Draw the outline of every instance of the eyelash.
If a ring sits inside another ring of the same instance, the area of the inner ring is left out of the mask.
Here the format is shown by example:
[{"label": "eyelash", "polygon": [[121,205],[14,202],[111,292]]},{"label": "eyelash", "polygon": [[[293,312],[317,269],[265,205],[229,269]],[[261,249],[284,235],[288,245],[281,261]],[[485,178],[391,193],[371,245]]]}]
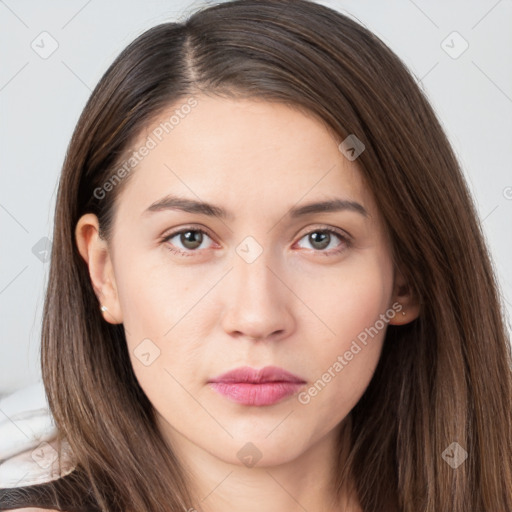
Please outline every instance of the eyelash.
[{"label": "eyelash", "polygon": [[[337,230],[330,228],[316,228],[304,234],[299,240],[313,233],[319,232],[320,233],[327,233],[332,234],[340,238],[343,243],[341,248],[328,251],[311,249],[314,251],[325,256],[335,256],[350,248],[352,244],[350,238],[344,235]],[[173,248],[167,242],[176,236],[190,231],[197,232],[207,235],[209,238],[214,239],[205,230],[193,227],[187,227],[164,236],[161,241],[170,252],[185,257],[193,256],[200,250],[191,250],[185,251]]]}]

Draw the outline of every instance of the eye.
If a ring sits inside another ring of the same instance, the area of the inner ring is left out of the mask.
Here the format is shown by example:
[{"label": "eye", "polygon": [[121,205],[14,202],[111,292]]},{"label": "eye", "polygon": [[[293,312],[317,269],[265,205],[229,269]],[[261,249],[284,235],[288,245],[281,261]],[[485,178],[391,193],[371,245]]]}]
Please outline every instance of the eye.
[{"label": "eye", "polygon": [[[301,239],[301,240],[307,237],[307,240],[315,251],[325,253],[326,256],[336,254],[338,254],[347,249],[351,246],[351,241],[349,237],[334,229],[329,228],[319,229],[317,228],[305,234]],[[338,238],[342,243],[337,247],[331,250],[326,250],[330,245],[331,247],[334,238]]]},{"label": "eye", "polygon": [[[196,253],[198,248],[199,250],[205,239],[205,237],[210,238],[206,231],[196,228],[185,228],[165,236],[162,240],[162,242],[170,242],[172,239],[177,238],[177,240],[171,244],[167,243],[166,244],[167,249],[176,254],[187,256],[192,256],[195,251]],[[182,249],[173,247],[177,243],[181,244],[183,248]],[[205,247],[201,248],[205,250]]]},{"label": "eye", "polygon": [[[192,256],[201,249],[206,249],[209,247],[201,247],[207,238],[211,240],[211,238],[205,230],[197,228],[187,227],[171,233],[165,236],[162,240],[168,250],[175,254],[182,256]],[[314,251],[322,253],[327,256],[338,254],[347,249],[351,246],[351,240],[348,236],[337,230],[330,228],[325,228],[321,229],[317,228],[303,235],[300,240],[307,238],[308,243],[310,243]],[[333,249],[327,250],[332,244],[336,237],[341,243]],[[176,238],[175,242],[170,241]]]}]

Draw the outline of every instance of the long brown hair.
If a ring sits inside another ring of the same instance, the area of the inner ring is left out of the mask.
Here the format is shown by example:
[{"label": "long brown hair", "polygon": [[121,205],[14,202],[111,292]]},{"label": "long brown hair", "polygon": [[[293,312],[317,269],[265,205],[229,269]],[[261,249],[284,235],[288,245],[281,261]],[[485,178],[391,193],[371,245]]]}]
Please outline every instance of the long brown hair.
[{"label": "long brown hair", "polygon": [[[236,0],[197,11],[181,23],[164,23],[143,33],[121,53],[96,86],[75,128],[62,171],[57,198],[50,272],[45,303],[42,339],[42,365],[44,384],[60,436],[68,441],[100,507],[103,511],[132,510],[149,512],[190,509],[198,506],[188,491],[189,478],[156,428],[153,407],[137,382],[130,363],[123,326],[104,322],[86,265],[75,246],[74,230],[79,217],[88,211],[98,215],[102,234],[109,239],[117,196],[129,180],[129,175],[103,197],[95,191],[110,179],[135,137],[164,109],[202,93],[260,99],[285,103],[313,114],[343,139],[353,133],[366,145],[357,162],[390,234],[394,259],[422,304],[419,318],[403,326],[388,325],[379,366],[363,396],[351,412],[351,444],[347,464],[334,475],[338,490],[350,473],[364,512],[381,512],[385,503],[389,510],[407,512],[503,512],[512,511],[512,357],[498,285],[475,208],[456,157],[426,97],[400,59],[380,39],[347,16],[307,0]],[[447,462],[454,449],[467,451],[467,459],[455,468]]]}]

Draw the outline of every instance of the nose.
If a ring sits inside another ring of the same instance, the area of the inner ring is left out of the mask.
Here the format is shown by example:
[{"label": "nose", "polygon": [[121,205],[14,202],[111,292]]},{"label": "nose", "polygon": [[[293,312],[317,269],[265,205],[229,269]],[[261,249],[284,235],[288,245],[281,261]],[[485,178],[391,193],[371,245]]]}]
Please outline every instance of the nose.
[{"label": "nose", "polygon": [[226,296],[222,324],[224,331],[234,338],[245,338],[253,340],[281,339],[290,335],[295,328],[295,321],[292,313],[294,293],[288,288],[285,277],[279,270],[274,269],[276,265],[269,266],[270,261],[265,251],[260,255],[253,263],[248,263],[236,254],[234,258],[234,267],[227,277],[223,292]]}]

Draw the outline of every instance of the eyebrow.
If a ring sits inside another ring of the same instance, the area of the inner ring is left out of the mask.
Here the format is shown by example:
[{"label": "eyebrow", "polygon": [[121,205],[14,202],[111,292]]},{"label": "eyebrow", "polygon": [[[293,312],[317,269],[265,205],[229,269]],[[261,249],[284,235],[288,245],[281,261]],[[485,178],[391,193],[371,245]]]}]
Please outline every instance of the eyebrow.
[{"label": "eyebrow", "polygon": [[[168,195],[151,204],[143,213],[143,216],[151,212],[156,212],[168,210],[175,210],[198,214],[230,220],[234,220],[234,215],[226,210],[222,207],[209,203],[172,195]],[[324,201],[308,203],[304,205],[291,208],[288,212],[286,216],[293,219],[317,213],[348,211],[359,213],[365,217],[369,216],[368,212],[360,203],[349,200],[335,198]]]}]

